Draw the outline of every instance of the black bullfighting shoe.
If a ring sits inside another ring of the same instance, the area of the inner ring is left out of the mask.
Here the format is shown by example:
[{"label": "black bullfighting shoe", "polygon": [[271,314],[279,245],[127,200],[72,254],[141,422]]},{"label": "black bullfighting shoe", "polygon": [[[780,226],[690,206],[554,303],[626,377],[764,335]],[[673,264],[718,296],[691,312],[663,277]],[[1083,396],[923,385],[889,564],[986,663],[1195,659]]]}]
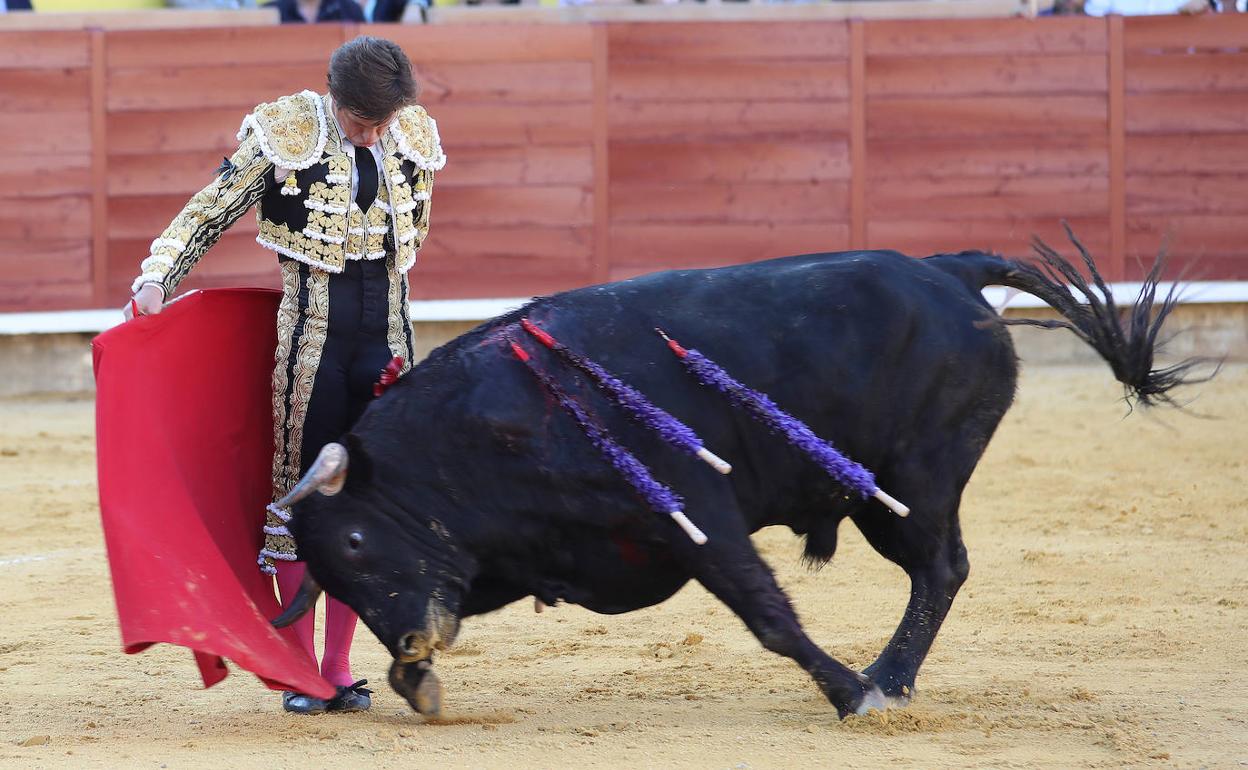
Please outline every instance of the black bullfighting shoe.
[{"label": "black bullfighting shoe", "polygon": [[282,700],[284,711],[300,714],[320,714],[325,712],[327,708],[327,701],[322,699],[303,694],[284,690]]},{"label": "black bullfighting shoe", "polygon": [[371,706],[371,690],[365,687],[367,680],[361,679],[349,686],[337,686],[337,695],[326,702],[326,710],[332,712],[355,712],[368,710]]}]

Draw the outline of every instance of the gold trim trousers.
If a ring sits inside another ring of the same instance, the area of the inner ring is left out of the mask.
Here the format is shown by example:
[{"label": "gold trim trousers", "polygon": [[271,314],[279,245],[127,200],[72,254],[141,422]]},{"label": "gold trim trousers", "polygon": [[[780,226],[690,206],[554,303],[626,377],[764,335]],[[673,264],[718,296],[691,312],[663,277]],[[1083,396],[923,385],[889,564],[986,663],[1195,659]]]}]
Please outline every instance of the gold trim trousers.
[{"label": "gold trim trousers", "polygon": [[[357,421],[373,397],[373,384],[394,355],[402,356],[410,366],[412,354],[411,330],[407,318],[406,276],[394,270],[393,257],[382,259],[348,261],[342,273],[331,274],[293,260],[282,260],[284,294],[278,317],[278,341],[273,379],[274,432],[273,489],[274,501],[285,495],[306,471],[325,444],[336,441]],[[270,505],[265,524],[265,545],[258,559],[262,571],[273,572],[273,560],[293,561],[297,558],[295,544],[287,528],[290,512]]]}]

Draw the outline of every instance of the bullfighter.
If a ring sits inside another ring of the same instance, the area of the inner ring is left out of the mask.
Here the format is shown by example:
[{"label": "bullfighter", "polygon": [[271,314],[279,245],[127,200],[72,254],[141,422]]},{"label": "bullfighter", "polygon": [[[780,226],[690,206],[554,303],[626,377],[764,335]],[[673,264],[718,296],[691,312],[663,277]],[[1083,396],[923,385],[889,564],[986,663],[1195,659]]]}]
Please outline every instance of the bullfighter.
[{"label": "bullfighter", "polygon": [[[362,35],[336,49],[329,62],[327,94],[307,90],[259,105],[241,121],[238,150],[223,162],[211,184],[196,194],[153,243],[132,286],[126,316],[156,314],[203,255],[254,204],[259,228],[257,243],[277,254],[282,286],[272,387],[274,446],[272,485],[274,502],[287,494],[326,444],[335,440],[357,419],[372,396],[372,385],[391,361],[409,369],[414,351],[408,309],[409,273],[428,234],[432,181],[445,162],[436,123],[419,104],[410,60],[395,42]],[[349,653],[357,617],[346,605],[329,598],[321,673],[339,692],[328,701],[293,692],[283,693],[284,709],[298,713],[365,710],[371,705],[368,691],[350,675]],[[270,504],[264,525],[265,543],[257,558],[261,571],[275,575],[283,603],[289,603],[305,572],[288,529],[289,511]],[[303,649],[314,658],[312,614],[295,629]]]}]

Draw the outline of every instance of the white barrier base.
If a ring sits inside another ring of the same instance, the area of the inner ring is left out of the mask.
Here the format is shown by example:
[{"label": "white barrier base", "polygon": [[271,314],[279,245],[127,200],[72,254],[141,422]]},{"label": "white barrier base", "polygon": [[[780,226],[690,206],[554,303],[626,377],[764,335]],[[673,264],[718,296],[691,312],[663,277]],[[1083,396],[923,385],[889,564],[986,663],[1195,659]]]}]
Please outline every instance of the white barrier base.
[{"label": "white barrier base", "polygon": [[[0,313],[0,335],[52,334],[57,333],[98,333],[123,322],[120,308],[94,310],[12,313]],[[416,323],[484,321],[520,307],[531,298],[506,298],[411,301],[410,306],[411,320]],[[1209,281],[1184,284],[1182,299],[1184,304],[1248,303],[1248,281]],[[1109,285],[1117,302],[1124,305],[1134,300],[1141,286],[1141,282],[1122,282]],[[1046,306],[1038,297],[1020,292],[1009,299],[1007,308],[1033,308]],[[997,309],[1007,297],[1005,287],[994,286],[983,289],[984,298]],[[1158,287],[1158,299],[1163,298],[1172,284],[1164,283]]]},{"label": "white barrier base", "polygon": [[[16,313],[0,313],[0,335],[54,334],[59,333],[99,333],[120,324],[123,320],[120,308],[114,309]],[[428,322],[447,322],[484,321],[515,309],[528,302],[531,298],[500,298],[494,299],[440,300],[414,301],[410,303],[411,320],[415,323]]]}]

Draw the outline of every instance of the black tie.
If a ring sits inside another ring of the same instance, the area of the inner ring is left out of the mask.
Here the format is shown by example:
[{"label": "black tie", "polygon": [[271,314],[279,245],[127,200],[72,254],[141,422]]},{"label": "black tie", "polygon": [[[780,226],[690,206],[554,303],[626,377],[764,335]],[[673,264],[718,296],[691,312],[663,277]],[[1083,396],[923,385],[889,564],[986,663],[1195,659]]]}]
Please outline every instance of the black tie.
[{"label": "black tie", "polygon": [[355,200],[361,211],[367,211],[375,199],[378,189],[378,171],[375,159],[369,148],[356,146],[355,150],[356,164],[359,180]]}]

